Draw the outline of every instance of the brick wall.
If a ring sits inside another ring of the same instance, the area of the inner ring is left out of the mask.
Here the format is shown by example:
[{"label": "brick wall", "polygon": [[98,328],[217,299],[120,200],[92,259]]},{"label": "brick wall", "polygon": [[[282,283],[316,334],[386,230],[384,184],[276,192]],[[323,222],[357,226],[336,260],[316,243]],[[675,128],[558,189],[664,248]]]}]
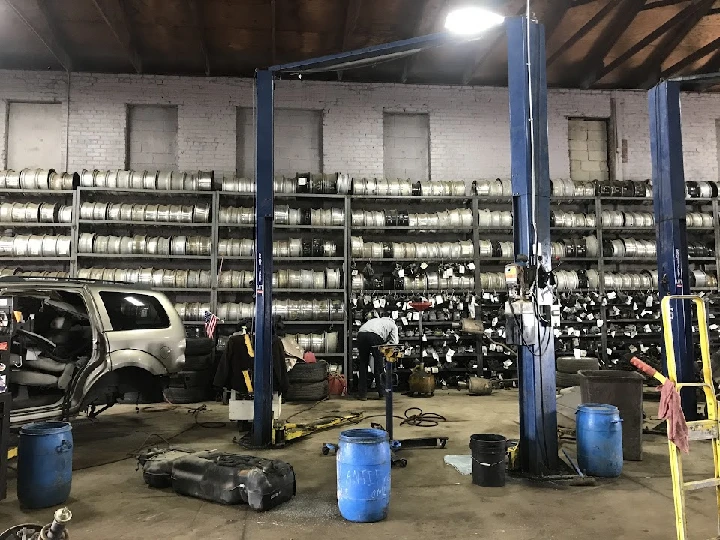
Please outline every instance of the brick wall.
[{"label": "brick wall", "polygon": [[[428,113],[430,128],[430,167],[432,179],[466,179],[509,177],[510,170],[507,89],[429,86],[326,83],[305,81],[280,81],[276,87],[276,108],[322,111],[322,161],[324,172],[343,171],[358,176],[383,175],[383,113]],[[253,108],[253,81],[237,79],[91,74],[73,74],[70,87],[68,163],[70,171],[86,168],[123,168],[127,152],[127,106],[135,104],[178,106],[178,167],[185,170],[214,169],[220,173],[234,173],[237,165],[237,107]],[[550,90],[548,100],[550,174],[555,178],[570,178],[568,118],[609,118],[611,97],[618,102],[618,133],[628,142],[627,163],[620,164],[624,179],[647,179],[651,173],[646,92]],[[686,179],[718,180],[717,139],[715,121],[720,118],[720,95],[684,94],[682,107]],[[67,108],[67,81],[65,73],[0,71],[0,113],[6,119],[9,101],[61,102]],[[0,137],[6,142],[7,122],[0,122]],[[1,144],[0,157],[6,164],[6,144]]]},{"label": "brick wall", "polygon": [[177,146],[178,130],[178,110],[175,106],[131,105],[128,109],[128,128],[127,132],[128,144],[128,152],[127,167],[136,170],[156,169],[161,170],[176,170],[178,166]]},{"label": "brick wall", "polygon": [[570,179],[583,181],[594,180],[605,180],[609,178],[607,145],[608,139],[607,120],[568,119],[568,137],[570,164]]},{"label": "brick wall", "polygon": [[385,113],[384,118],[384,176],[391,178],[410,178],[414,180],[426,180],[430,178],[429,161],[430,134],[429,129],[429,118],[427,114]]}]

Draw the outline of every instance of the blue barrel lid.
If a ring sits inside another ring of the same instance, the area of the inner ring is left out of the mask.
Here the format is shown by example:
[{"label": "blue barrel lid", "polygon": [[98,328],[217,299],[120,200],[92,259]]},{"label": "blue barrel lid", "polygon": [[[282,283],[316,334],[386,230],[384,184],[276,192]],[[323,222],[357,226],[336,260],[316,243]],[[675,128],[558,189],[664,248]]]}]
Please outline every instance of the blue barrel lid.
[{"label": "blue barrel lid", "polygon": [[70,422],[51,421],[45,422],[36,422],[23,425],[20,429],[20,435],[29,435],[38,436],[56,434],[72,431]]},{"label": "blue barrel lid", "polygon": [[389,437],[387,432],[383,430],[370,428],[357,428],[340,432],[339,441],[347,443],[362,444],[375,444],[388,441]]},{"label": "blue barrel lid", "polygon": [[578,406],[577,413],[584,412],[596,414],[605,414],[610,415],[619,414],[619,410],[616,406],[608,404],[586,403]]}]

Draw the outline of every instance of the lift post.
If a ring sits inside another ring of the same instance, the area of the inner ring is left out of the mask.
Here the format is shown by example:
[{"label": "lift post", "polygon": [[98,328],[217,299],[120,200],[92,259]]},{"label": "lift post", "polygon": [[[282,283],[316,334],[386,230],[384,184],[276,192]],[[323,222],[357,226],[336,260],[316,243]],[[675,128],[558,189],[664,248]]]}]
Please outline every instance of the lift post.
[{"label": "lift post", "polygon": [[257,123],[256,128],[256,199],[255,212],[256,224],[255,247],[255,274],[256,278],[254,388],[253,445],[258,448],[271,444],[273,433],[272,391],[273,373],[272,344],[272,285],[273,261],[272,257],[274,204],[274,88],[273,72],[267,70],[258,70],[256,80]]},{"label": "lift post", "polygon": [[[547,130],[547,92],[544,26],[523,16],[506,20],[508,43],[508,80],[510,116],[511,176],[513,199],[515,261],[527,261],[527,272],[533,272],[537,269],[547,276],[551,270],[550,221],[550,190]],[[522,471],[538,477],[556,471],[558,458],[554,337],[551,325],[542,323],[539,314],[543,313],[552,302],[550,291],[544,286],[539,286],[534,300],[536,336],[534,344],[518,344],[518,373],[520,400],[520,460]]]},{"label": "lift post", "polygon": [[[689,295],[690,291],[686,220],[686,191],[683,162],[680,101],[681,80],[665,80],[649,91],[649,109],[654,209],[656,228],[659,291],[660,299],[668,295]],[[695,376],[691,316],[691,303],[687,300],[677,300],[670,303],[671,329],[674,336],[673,345],[678,382],[683,383],[694,382]],[[693,388],[681,389],[682,408],[687,420],[697,419],[697,398]],[[668,374],[665,353],[663,346],[664,374]]]}]

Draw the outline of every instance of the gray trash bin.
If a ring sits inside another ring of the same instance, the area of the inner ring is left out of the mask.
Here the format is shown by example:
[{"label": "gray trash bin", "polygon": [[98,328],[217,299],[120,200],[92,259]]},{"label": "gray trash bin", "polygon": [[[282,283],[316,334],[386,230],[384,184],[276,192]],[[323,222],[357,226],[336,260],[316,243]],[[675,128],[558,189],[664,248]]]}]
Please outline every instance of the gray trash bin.
[{"label": "gray trash bin", "polygon": [[608,370],[599,371],[580,371],[581,379],[581,397],[583,403],[595,403],[615,405],[619,410],[622,421],[622,435],[623,459],[628,460],[642,461],[643,396],[642,388],[644,380],[643,376],[635,372]]}]

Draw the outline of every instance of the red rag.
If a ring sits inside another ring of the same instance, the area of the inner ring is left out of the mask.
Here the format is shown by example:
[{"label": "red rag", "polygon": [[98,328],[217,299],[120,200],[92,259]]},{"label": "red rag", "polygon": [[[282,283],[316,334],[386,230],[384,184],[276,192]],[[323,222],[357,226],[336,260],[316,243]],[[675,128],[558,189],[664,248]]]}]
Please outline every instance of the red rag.
[{"label": "red rag", "polygon": [[666,421],[667,425],[668,439],[674,443],[679,449],[685,453],[689,453],[689,432],[682,408],[680,395],[672,381],[668,379],[661,387],[661,396],[658,416]]},{"label": "red rag", "polygon": [[315,354],[311,351],[306,351],[303,356],[303,360],[307,363],[315,363],[317,362]]}]

